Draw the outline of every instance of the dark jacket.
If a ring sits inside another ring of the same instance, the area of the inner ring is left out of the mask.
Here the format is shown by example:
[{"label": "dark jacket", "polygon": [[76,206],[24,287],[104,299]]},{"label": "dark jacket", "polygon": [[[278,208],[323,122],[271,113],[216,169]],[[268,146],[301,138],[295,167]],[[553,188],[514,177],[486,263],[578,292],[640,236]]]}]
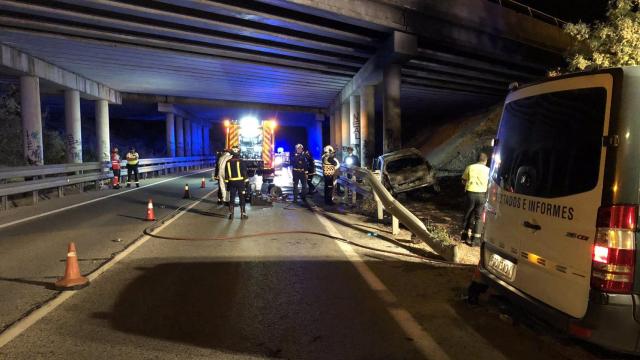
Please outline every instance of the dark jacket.
[{"label": "dark jacket", "polygon": [[247,167],[245,163],[238,158],[232,158],[227,162],[225,172],[226,170],[225,177],[225,182],[241,181],[245,181],[245,182],[249,180],[247,174]]},{"label": "dark jacket", "polygon": [[307,170],[308,174],[315,174],[316,170],[316,168],[314,160],[311,154],[308,151],[304,153],[304,154],[307,161]]},{"label": "dark jacket", "polygon": [[308,161],[306,156],[302,153],[298,154],[299,153],[295,153],[291,158],[291,162],[292,170],[298,172],[303,172],[307,173],[308,171]]}]

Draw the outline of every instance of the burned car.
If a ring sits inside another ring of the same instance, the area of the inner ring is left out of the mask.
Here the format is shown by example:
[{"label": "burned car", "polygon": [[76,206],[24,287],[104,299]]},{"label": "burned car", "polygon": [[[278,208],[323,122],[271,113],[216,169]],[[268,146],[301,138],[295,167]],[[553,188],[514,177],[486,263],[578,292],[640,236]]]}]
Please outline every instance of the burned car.
[{"label": "burned car", "polygon": [[435,171],[418,150],[414,148],[408,148],[382,155],[375,159],[373,166],[374,170],[379,170],[381,174],[381,179],[384,185],[394,196],[401,193],[430,187],[437,192],[440,190],[436,180]]}]

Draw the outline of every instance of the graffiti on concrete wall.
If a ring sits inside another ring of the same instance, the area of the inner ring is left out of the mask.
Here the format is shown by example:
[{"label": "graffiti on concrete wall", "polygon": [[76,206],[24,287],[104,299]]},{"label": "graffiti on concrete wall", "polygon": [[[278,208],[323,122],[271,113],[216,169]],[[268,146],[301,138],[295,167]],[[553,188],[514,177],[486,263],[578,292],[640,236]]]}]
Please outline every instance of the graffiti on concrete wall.
[{"label": "graffiti on concrete wall", "polygon": [[41,132],[37,131],[24,130],[24,138],[26,151],[25,154],[26,160],[29,165],[42,165],[43,163],[42,136]]},{"label": "graffiti on concrete wall", "polygon": [[66,139],[66,144],[68,160],[69,162],[82,161],[81,140],[77,139],[71,134],[67,134]]}]

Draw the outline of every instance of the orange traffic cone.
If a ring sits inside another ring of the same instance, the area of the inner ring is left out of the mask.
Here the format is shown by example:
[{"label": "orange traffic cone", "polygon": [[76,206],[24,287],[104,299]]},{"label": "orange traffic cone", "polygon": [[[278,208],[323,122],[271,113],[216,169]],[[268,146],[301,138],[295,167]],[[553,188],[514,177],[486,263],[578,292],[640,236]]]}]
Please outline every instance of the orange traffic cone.
[{"label": "orange traffic cone", "polygon": [[115,176],[113,177],[112,186],[114,189],[118,189],[119,187],[119,177],[117,176]]},{"label": "orange traffic cone", "polygon": [[55,282],[55,288],[58,290],[75,290],[83,288],[89,285],[89,280],[85,277],[83,277],[80,273],[75,244],[72,241],[68,246],[67,260],[66,265],[65,274],[63,278]]},{"label": "orange traffic cone", "polygon": [[206,184],[204,176],[201,181],[201,188],[206,188]]},{"label": "orange traffic cone", "polygon": [[155,217],[153,205],[151,197],[148,202],[148,205],[146,219],[148,221],[154,221],[156,220]]},{"label": "orange traffic cone", "polygon": [[189,188],[188,184],[185,184],[184,193],[183,199],[190,199],[190,195]]}]

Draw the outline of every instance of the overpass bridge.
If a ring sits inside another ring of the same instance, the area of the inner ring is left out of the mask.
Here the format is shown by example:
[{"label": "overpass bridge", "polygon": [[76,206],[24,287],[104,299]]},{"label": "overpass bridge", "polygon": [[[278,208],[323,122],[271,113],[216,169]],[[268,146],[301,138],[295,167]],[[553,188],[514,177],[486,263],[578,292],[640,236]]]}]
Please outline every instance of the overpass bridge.
[{"label": "overpass bridge", "polygon": [[[275,358],[415,359],[594,358],[582,349],[555,343],[541,349],[537,335],[515,331],[490,314],[479,314],[457,302],[471,275],[471,266],[439,260],[427,249],[413,246],[406,229],[404,242],[392,239],[398,230],[352,214],[351,207],[325,208],[278,202],[272,207],[249,207],[249,220],[226,220],[226,209],[216,204],[213,182],[200,189],[201,177],[210,177],[214,141],[225,117],[246,111],[278,115],[284,126],[303,126],[307,131],[306,144],[318,158],[322,145],[355,146],[364,164],[383,152],[399,149],[412,130],[452,112],[485,107],[502,99],[510,82],[534,80],[559,63],[567,41],[557,24],[516,12],[487,0],[375,0],[127,1],[105,0],[0,0],[0,90],[10,85],[19,87],[25,173],[58,171],[77,183],[102,180],[91,174],[70,174],[79,169],[99,171],[101,161],[108,161],[116,118],[165,122],[163,157],[140,189],[91,191],[11,209],[3,202],[0,227],[0,358]],[[42,106],[64,113],[67,164],[45,164]],[[61,294],[50,287],[64,266],[64,249],[71,240],[77,244],[81,271],[92,279],[90,288]],[[149,197],[153,199],[158,220],[152,224],[143,219]],[[95,144],[86,142],[86,119],[95,119]],[[182,187],[189,183],[194,199],[182,199]],[[45,186],[49,178],[34,178],[32,185]],[[471,258],[477,260],[477,249],[467,249]],[[502,330],[503,341],[495,340],[496,329]],[[163,171],[171,163],[178,171]],[[344,220],[340,225],[324,215]],[[65,184],[55,184],[62,195]]]}]

